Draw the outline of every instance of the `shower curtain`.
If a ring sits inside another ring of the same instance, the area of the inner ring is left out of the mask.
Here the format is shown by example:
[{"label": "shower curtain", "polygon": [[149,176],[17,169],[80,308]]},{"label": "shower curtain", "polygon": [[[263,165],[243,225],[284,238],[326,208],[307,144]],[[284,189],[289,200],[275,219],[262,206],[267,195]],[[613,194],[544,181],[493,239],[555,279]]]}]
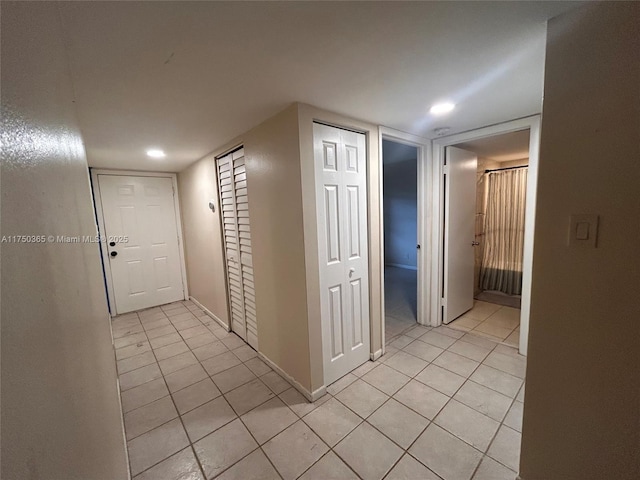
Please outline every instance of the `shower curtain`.
[{"label": "shower curtain", "polygon": [[482,290],[489,290],[498,291],[512,295],[520,295],[522,290],[522,274],[526,188],[528,167],[508,170],[488,172],[488,186],[487,190],[483,256],[480,271],[480,286]]}]

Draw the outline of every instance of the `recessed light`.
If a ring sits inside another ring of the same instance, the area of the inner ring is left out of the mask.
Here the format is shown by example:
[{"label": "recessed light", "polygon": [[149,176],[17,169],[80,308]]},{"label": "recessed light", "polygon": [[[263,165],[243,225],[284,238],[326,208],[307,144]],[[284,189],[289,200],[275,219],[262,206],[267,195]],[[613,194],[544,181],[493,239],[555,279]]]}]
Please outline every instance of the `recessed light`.
[{"label": "recessed light", "polygon": [[440,115],[451,112],[455,107],[455,104],[454,104],[450,102],[442,102],[444,103],[439,103],[432,106],[430,110],[430,113],[436,115]]},{"label": "recessed light", "polygon": [[147,156],[151,157],[152,158],[162,158],[166,157],[166,155],[163,150],[159,149],[148,149],[146,152]]}]

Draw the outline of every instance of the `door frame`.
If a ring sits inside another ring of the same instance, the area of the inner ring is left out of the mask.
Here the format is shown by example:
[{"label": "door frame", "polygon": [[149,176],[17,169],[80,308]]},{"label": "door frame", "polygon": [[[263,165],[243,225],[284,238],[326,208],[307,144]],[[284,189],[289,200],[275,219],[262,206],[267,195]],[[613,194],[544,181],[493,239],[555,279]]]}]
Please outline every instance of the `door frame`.
[{"label": "door frame", "polygon": [[[170,178],[172,182],[177,234],[178,234],[178,241],[183,291],[183,300],[189,300],[188,290],[181,215],[180,210],[177,180],[177,174],[173,173],[100,169],[90,168],[90,176],[94,206],[96,215],[98,234],[101,235],[106,231],[105,227],[103,209],[98,175],[126,176],[139,177],[155,177]],[[112,274],[109,262],[104,262],[108,256],[108,252],[106,242],[100,241],[100,246],[101,258],[106,286],[106,291],[109,309],[112,317],[118,315],[115,299],[115,293],[113,285]]]},{"label": "door frame", "polygon": [[384,178],[383,139],[417,148],[417,244],[421,246],[418,252],[417,269],[417,308],[416,315],[418,324],[425,325],[430,325],[430,305],[433,300],[431,293],[431,277],[428,273],[432,267],[431,263],[432,255],[426,254],[432,250],[432,239],[428,233],[432,228],[432,215],[428,215],[431,210],[432,196],[426,195],[427,187],[431,182],[431,178],[433,174],[432,149],[431,140],[387,127],[380,126],[379,131],[379,146],[378,167],[380,172],[378,185],[379,197],[379,225],[380,247],[379,255],[381,268],[379,281],[381,286],[380,305],[382,316],[382,343],[383,353],[386,349],[386,340],[385,329],[386,325],[384,288],[385,284],[385,262],[384,227],[384,203],[383,186]]},{"label": "door frame", "polygon": [[[523,355],[527,354],[533,258],[533,250],[538,169],[539,163],[540,128],[541,116],[538,114],[449,136],[433,139],[433,165],[434,171],[432,187],[433,191],[432,218],[437,219],[434,223],[432,239],[434,246],[432,253],[437,261],[432,263],[431,278],[434,292],[442,292],[443,284],[443,246],[441,241],[444,234],[442,225],[444,211],[444,192],[442,186],[444,179],[444,160],[446,147],[470,141],[512,132],[529,129],[529,165],[527,181],[523,262],[523,276],[520,323],[519,353]],[[438,295],[439,299],[431,305],[431,326],[438,326],[442,324],[442,306],[445,300],[442,296]]]}]

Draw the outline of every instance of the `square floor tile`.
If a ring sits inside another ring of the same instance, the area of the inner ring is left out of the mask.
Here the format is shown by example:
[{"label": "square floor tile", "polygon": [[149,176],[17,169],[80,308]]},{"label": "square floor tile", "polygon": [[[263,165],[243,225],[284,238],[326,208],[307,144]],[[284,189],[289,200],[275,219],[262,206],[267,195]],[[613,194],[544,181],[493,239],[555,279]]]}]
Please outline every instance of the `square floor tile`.
[{"label": "square floor tile", "polygon": [[328,448],[316,434],[302,421],[298,421],[273,438],[262,447],[264,451],[283,478],[285,480],[291,480],[295,479],[299,476],[328,451]]},{"label": "square floor tile", "polygon": [[420,325],[416,325],[416,326],[404,332],[404,335],[409,336],[413,338],[418,338],[426,333],[431,330],[431,327],[427,327]]},{"label": "square floor tile", "polygon": [[155,349],[154,351],[156,358],[160,361],[189,351],[189,347],[184,342],[180,341]]},{"label": "square floor tile", "polygon": [[367,418],[371,414],[389,398],[387,395],[360,379],[359,379],[339,393],[335,397],[353,411],[363,418]]},{"label": "square floor tile", "polygon": [[212,381],[211,379],[207,378],[178,391],[173,394],[173,399],[179,412],[181,415],[207,402],[216,398],[222,394]]},{"label": "square floor tile", "polygon": [[[207,331],[208,332],[191,337],[185,339],[185,341],[190,348],[194,349],[211,343],[218,342],[218,339],[214,335]],[[207,328],[203,326],[203,328]]]},{"label": "square floor tile", "polygon": [[258,446],[240,420],[237,419],[200,440],[194,444],[194,448],[208,479],[216,476],[223,471],[254,450]]},{"label": "square floor tile", "polygon": [[351,372],[351,374],[356,375],[354,376],[360,377],[365,374],[369,372],[369,371],[377,366],[380,362],[367,361]]},{"label": "square floor tile", "polygon": [[157,364],[154,363],[123,374],[119,376],[120,389],[124,392],[125,391],[143,384],[155,379],[160,378],[162,374]]},{"label": "square floor tile", "polygon": [[505,416],[512,402],[512,399],[486,387],[475,383],[471,381],[467,381],[454,396],[454,398],[464,404],[497,421],[501,422]]},{"label": "square floor tile", "polygon": [[123,411],[125,413],[150,403],[163,397],[168,395],[169,393],[163,378],[159,378],[126,391],[121,392],[121,396]]},{"label": "square floor tile", "polygon": [[435,423],[479,450],[485,452],[499,427],[499,423],[469,407],[452,399],[441,411],[434,421]]},{"label": "square floor tile", "polygon": [[117,328],[114,327],[112,331],[113,337],[115,339],[131,335],[138,333],[144,332],[144,329],[141,323],[135,323],[133,324]]},{"label": "square floor tile", "polygon": [[475,361],[454,353],[446,351],[433,361],[433,363],[466,378],[470,376],[479,365],[479,362]]},{"label": "square floor tile", "polygon": [[415,379],[451,397],[462,385],[467,379],[436,365],[431,364],[418,374]]},{"label": "square floor tile", "polygon": [[247,480],[251,479],[260,480],[280,480],[281,478],[262,451],[257,449],[217,477],[216,480]]},{"label": "square floor tile", "polygon": [[239,347],[232,349],[233,352],[241,361],[245,362],[252,358],[257,357],[257,352],[248,345],[244,344]]},{"label": "square floor tile", "polygon": [[208,377],[207,373],[200,364],[194,364],[164,377],[168,387],[172,393],[176,392],[186,387],[202,380]]},{"label": "square floor tile", "polygon": [[135,477],[134,480],[205,480],[195,456],[191,448],[189,447],[177,453]]},{"label": "square floor tile", "polygon": [[183,415],[182,419],[190,439],[194,442],[235,419],[237,416],[223,397],[219,397]]},{"label": "square floor tile", "polygon": [[121,360],[138,355],[142,353],[150,351],[151,347],[148,341],[140,342],[121,348],[116,349],[116,360]]},{"label": "square floor tile", "polygon": [[440,348],[445,349],[449,348],[456,340],[449,336],[439,333],[435,330],[431,330],[423,335],[420,339],[422,341]]},{"label": "square floor tile", "polygon": [[521,378],[509,374],[485,365],[483,364],[478,367],[471,376],[470,379],[477,383],[499,392],[512,398],[518,393],[523,382]]},{"label": "square floor tile", "polygon": [[427,468],[408,454],[405,454],[384,480],[440,480],[440,478]]},{"label": "square floor tile", "polygon": [[506,426],[502,425],[500,428],[487,452],[488,455],[502,464],[515,471],[519,469],[521,439],[520,433]]},{"label": "square floor tile", "polygon": [[114,341],[114,348],[118,349],[140,343],[146,342],[147,338],[146,333],[141,332],[131,335],[119,338]]},{"label": "square floor tile", "polygon": [[242,363],[233,353],[228,351],[224,353],[213,357],[208,359],[201,362],[203,367],[205,368],[208,374],[212,376],[222,372],[238,365]]},{"label": "square floor tile", "polygon": [[268,373],[261,376],[261,380],[277,395],[291,388],[291,385],[275,371],[272,371]]},{"label": "square floor tile", "polygon": [[241,418],[243,422],[260,445],[267,441],[298,420],[297,415],[281,400],[277,397],[271,399],[254,409],[243,415]]},{"label": "square floor tile", "polygon": [[481,462],[472,480],[516,480],[517,474],[489,457],[485,456]]},{"label": "square floor tile", "polygon": [[400,351],[385,363],[390,367],[410,377],[414,377],[416,375],[427,366],[428,362],[425,361],[413,355]]},{"label": "square floor tile", "polygon": [[504,420],[504,424],[513,429],[519,432],[523,431],[522,430],[523,412],[523,402],[515,401],[512,405],[506,416]]},{"label": "square floor tile", "polygon": [[154,329],[167,326],[170,326],[171,324],[168,318],[161,318],[151,321],[145,322],[143,327],[144,331],[154,330]]},{"label": "square floor tile", "polygon": [[404,451],[370,425],[365,422],[358,427],[333,449],[363,480],[380,480],[388,473]]},{"label": "square floor tile", "polygon": [[359,477],[332,451],[330,451],[317,462],[298,479],[300,480],[359,480]]},{"label": "square floor tile", "polygon": [[259,377],[273,370],[264,362],[260,358],[254,357],[249,360],[245,362],[245,366],[247,366],[255,375]]},{"label": "square floor tile", "polygon": [[503,340],[507,338],[512,332],[514,328],[507,328],[496,325],[492,323],[491,324],[489,319],[488,319],[484,321],[473,330],[476,332],[481,332]]},{"label": "square floor tile", "polygon": [[[411,378],[384,364],[380,364],[368,373],[361,377],[361,379],[377,388],[388,395],[392,395],[396,392],[410,380]],[[399,352],[394,358],[400,354]]]},{"label": "square floor tile", "polygon": [[486,337],[487,336],[479,335],[471,331],[462,336],[460,339],[468,343],[472,343],[472,344],[487,348],[492,349],[497,346],[497,342]]},{"label": "square floor tile", "polygon": [[257,378],[248,382],[243,385],[232,390],[225,394],[226,399],[239,416],[247,412],[275,396],[275,395],[266,385]]},{"label": "square floor tile", "polygon": [[314,402],[310,402],[299,392],[294,388],[290,388],[278,395],[299,417],[303,417],[312,411],[326,401],[327,401],[332,397],[329,395],[325,395]]},{"label": "square floor tile", "polygon": [[228,348],[232,350],[242,346],[246,345],[244,341],[239,337],[232,333],[231,334],[221,339],[221,340],[227,347]]},{"label": "square floor tile", "polygon": [[180,334],[184,340],[188,339],[204,334],[209,334],[210,330],[203,325],[198,325],[181,331]]},{"label": "square floor tile", "polygon": [[168,457],[183,449],[189,445],[189,441],[185,432],[179,419],[175,419],[132,440],[127,443],[128,447],[130,465],[132,475],[136,475]]},{"label": "square floor tile", "polygon": [[155,349],[178,342],[182,341],[182,337],[176,332],[150,339],[151,346]]},{"label": "square floor tile", "polygon": [[393,398],[420,414],[429,419],[433,419],[447,402],[449,397],[415,380],[413,380],[395,394]]},{"label": "square floor tile", "polygon": [[146,331],[146,334],[149,339],[150,340],[164,336],[174,333],[177,333],[176,329],[171,325],[166,325],[161,327]]},{"label": "square floor tile", "polygon": [[417,340],[407,346],[402,350],[405,352],[415,356],[427,362],[431,362],[443,352],[443,349],[426,343],[419,340]]},{"label": "square floor tile", "polygon": [[401,335],[400,336],[393,340],[390,344],[392,346],[399,349],[402,349],[414,341],[414,338],[409,336]]},{"label": "square floor tile", "polygon": [[481,362],[484,360],[491,351],[491,349],[472,344],[467,342],[463,340],[458,340],[453,344],[449,347],[448,351],[455,353],[476,361]]},{"label": "square floor tile", "polygon": [[367,421],[403,448],[408,448],[411,444],[422,432],[428,424],[428,420],[395,400],[392,398],[370,416]]},{"label": "square floor tile", "polygon": [[303,418],[304,422],[314,430],[329,446],[334,446],[362,422],[361,418],[335,399],[332,398],[314,410]]},{"label": "square floor tile", "polygon": [[130,440],[159,426],[179,416],[172,401],[171,397],[167,396],[127,413],[124,416],[125,431],[127,440]]},{"label": "square floor tile", "polygon": [[526,369],[526,361],[525,357],[508,355],[496,352],[492,352],[484,361],[484,364],[518,377],[523,378],[525,377]]},{"label": "square floor tile", "polygon": [[256,378],[254,374],[244,365],[241,364],[221,372],[212,376],[212,379],[218,388],[224,393],[228,392]]},{"label": "square floor tile", "polygon": [[156,359],[152,351],[148,351],[122,360],[117,361],[117,366],[118,374],[120,375],[148,365],[156,363]]},{"label": "square floor tile", "polygon": [[199,363],[198,362],[197,358],[189,351],[178,355],[159,361],[159,365],[164,375],[168,375],[174,372],[182,369],[188,366]]},{"label": "square floor tile", "polygon": [[229,351],[223,343],[217,340],[213,342],[194,349],[193,350],[194,355],[198,358],[201,362],[208,359],[222,354]]},{"label": "square floor tile", "polygon": [[484,320],[501,308],[500,305],[493,304],[486,302],[478,301],[474,301],[474,307],[464,315],[467,317],[479,320]]},{"label": "square floor tile", "polygon": [[482,457],[481,453],[435,424],[431,424],[412,446],[409,451],[416,458],[445,480],[469,480],[480,461]]},{"label": "square floor tile", "polygon": [[358,377],[352,373],[348,373],[348,374],[344,376],[327,387],[327,393],[335,396],[338,393],[358,379]]}]

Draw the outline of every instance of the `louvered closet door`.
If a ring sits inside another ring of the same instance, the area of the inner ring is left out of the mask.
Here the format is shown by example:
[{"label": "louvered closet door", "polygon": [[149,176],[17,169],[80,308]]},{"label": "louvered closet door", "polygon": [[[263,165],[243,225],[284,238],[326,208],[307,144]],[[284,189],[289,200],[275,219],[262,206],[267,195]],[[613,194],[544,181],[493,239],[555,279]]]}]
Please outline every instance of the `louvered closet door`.
[{"label": "louvered closet door", "polygon": [[257,329],[254,278],[253,273],[247,185],[244,152],[243,148],[217,159],[217,165],[220,191],[225,247],[225,257],[229,290],[229,298],[232,330],[248,342],[251,346],[257,350]]}]

